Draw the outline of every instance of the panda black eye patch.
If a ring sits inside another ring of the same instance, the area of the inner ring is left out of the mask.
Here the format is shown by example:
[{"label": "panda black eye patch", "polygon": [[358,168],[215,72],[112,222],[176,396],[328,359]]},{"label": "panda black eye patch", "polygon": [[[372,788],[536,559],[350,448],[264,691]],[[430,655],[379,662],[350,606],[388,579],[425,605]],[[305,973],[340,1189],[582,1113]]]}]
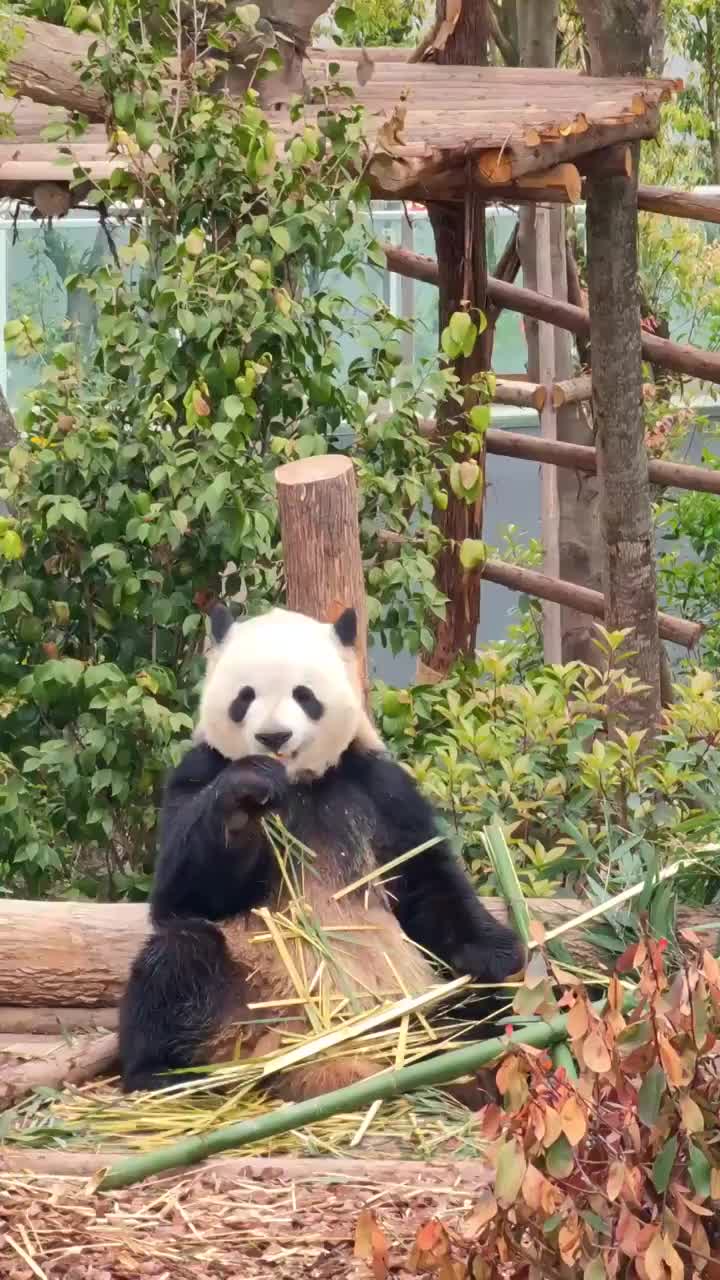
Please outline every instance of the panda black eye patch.
[{"label": "panda black eye patch", "polygon": [[255,697],[255,692],[253,688],[249,686],[244,686],[237,695],[231,704],[229,710],[229,717],[234,723],[239,724],[243,721],[250,705]]},{"label": "panda black eye patch", "polygon": [[293,690],[293,697],[298,704],[305,712],[310,719],[317,722],[322,716],[324,709],[323,705],[315,695],[311,689],[303,685],[298,685]]}]

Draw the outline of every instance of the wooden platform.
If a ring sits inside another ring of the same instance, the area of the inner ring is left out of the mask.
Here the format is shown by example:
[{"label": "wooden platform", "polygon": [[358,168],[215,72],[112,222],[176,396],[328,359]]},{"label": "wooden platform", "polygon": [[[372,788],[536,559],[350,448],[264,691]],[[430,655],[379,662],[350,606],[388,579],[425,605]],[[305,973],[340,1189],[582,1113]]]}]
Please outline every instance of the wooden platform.
[{"label": "wooden platform", "polygon": [[[367,172],[376,198],[448,196],[470,182],[490,189],[547,171],[562,162],[575,162],[619,143],[654,137],[658,129],[660,104],[681,86],[678,81],[625,78],[593,78],[562,70],[438,66],[430,63],[407,63],[401,51],[371,50],[358,81],[358,50],[315,50],[307,62],[308,114],[347,106],[349,99],[337,87],[346,84],[367,111],[367,134],[371,155]],[[100,181],[127,160],[109,151],[103,124],[93,124],[78,142],[44,143],[41,132],[51,120],[63,119],[63,111],[19,98],[3,105],[13,117],[15,137],[0,142],[0,196],[30,196],[34,185],[42,181],[69,182],[76,164]],[[271,115],[274,130],[283,138],[296,130],[284,108]]]}]

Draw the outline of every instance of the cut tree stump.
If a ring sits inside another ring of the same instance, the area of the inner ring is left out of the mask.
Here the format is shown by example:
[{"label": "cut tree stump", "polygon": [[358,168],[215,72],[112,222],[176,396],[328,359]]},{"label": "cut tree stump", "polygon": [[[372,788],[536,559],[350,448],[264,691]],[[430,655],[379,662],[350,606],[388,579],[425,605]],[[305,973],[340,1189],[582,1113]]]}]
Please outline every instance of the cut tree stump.
[{"label": "cut tree stump", "polygon": [[[124,989],[131,963],[150,929],[147,911],[143,904],[104,904],[5,900],[0,903],[0,992],[17,1006],[81,1006],[88,1008],[117,1004]],[[529,904],[532,915],[549,930],[578,916],[588,905],[577,898],[560,899],[532,899]],[[607,967],[611,957],[579,933],[569,932],[562,941],[578,964],[594,969]],[[720,936],[718,911],[680,908],[677,916],[681,927],[707,928],[707,947],[716,950]],[[497,898],[482,898],[482,902],[497,919],[507,921],[506,905]]]},{"label": "cut tree stump", "polygon": [[322,621],[335,621],[346,608],[354,607],[358,618],[358,660],[361,683],[367,699],[368,685],[367,640],[367,609],[359,535],[358,494],[354,465],[350,458],[342,455],[326,455],[292,462],[278,467],[275,472],[284,564],[287,607]]}]

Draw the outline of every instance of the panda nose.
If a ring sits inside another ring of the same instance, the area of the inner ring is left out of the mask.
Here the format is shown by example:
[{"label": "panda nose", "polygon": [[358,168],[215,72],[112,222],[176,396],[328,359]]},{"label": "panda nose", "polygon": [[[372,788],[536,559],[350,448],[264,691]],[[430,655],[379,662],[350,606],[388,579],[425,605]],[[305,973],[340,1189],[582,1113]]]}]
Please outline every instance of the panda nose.
[{"label": "panda nose", "polygon": [[275,752],[279,751],[289,740],[292,736],[291,731],[275,731],[259,733],[255,735],[257,740],[270,751]]}]

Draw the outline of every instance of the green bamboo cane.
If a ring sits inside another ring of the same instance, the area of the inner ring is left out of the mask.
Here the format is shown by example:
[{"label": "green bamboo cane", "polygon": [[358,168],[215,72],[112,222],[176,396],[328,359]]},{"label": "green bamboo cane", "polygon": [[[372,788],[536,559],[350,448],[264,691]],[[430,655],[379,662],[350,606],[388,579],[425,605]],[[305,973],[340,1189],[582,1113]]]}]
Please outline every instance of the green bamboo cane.
[{"label": "green bamboo cane", "polygon": [[[150,1176],[194,1164],[210,1156],[313,1124],[337,1114],[363,1110],[378,1100],[387,1100],[417,1089],[442,1085],[483,1068],[502,1056],[512,1044],[545,1048],[567,1037],[567,1014],[546,1021],[533,1024],[516,1032],[463,1048],[395,1071],[385,1072],[347,1087],[243,1121],[219,1128],[212,1132],[188,1137],[158,1150],[129,1157],[112,1166],[99,1184],[99,1190],[114,1190],[132,1185]],[[606,1003],[602,1001],[594,1007],[601,1013]]]}]

